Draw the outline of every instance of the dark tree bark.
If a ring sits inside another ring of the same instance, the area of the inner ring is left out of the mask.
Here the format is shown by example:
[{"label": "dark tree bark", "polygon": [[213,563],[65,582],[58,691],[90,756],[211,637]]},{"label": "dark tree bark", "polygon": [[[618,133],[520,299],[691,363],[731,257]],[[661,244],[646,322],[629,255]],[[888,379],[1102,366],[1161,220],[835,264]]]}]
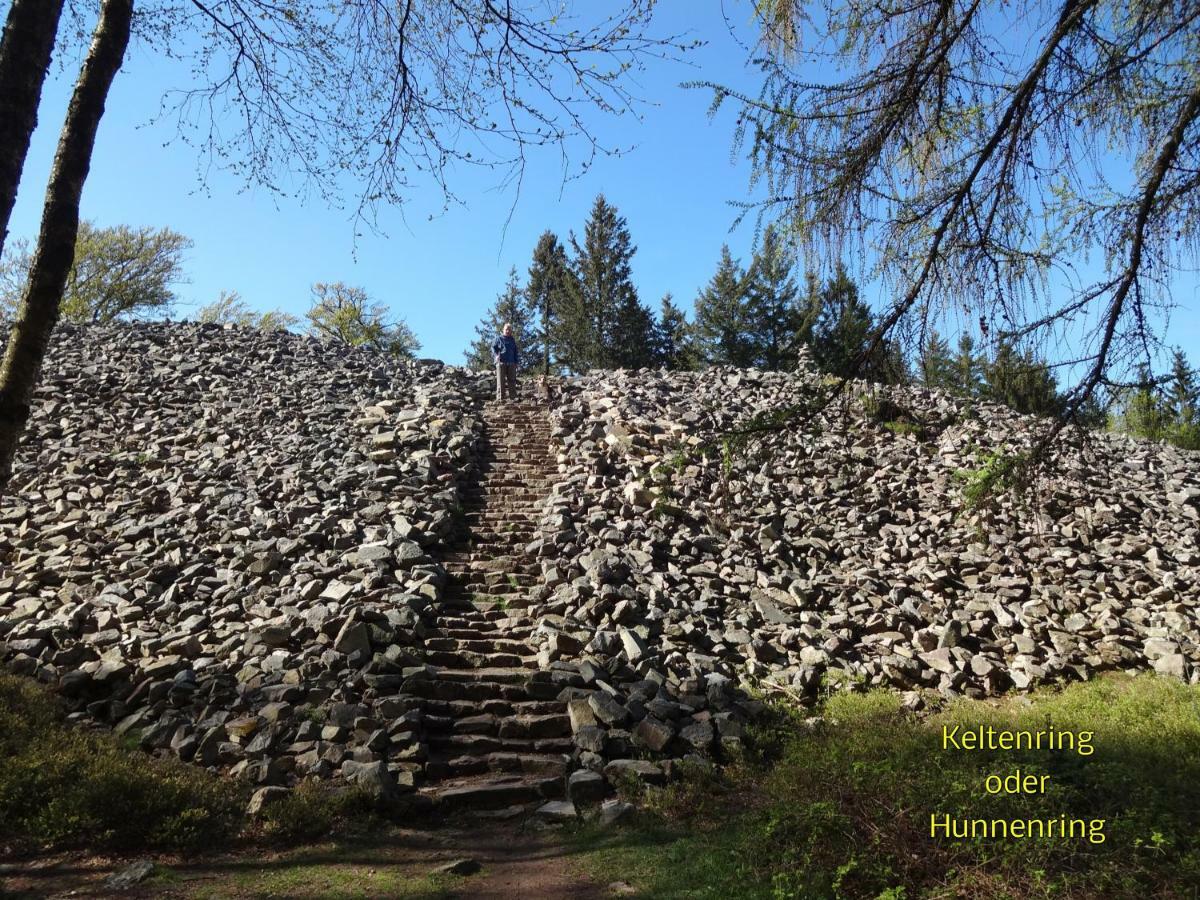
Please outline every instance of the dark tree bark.
[{"label": "dark tree bark", "polygon": [[0,254],[4,248],[9,222],[32,133],[35,127],[42,89],[49,65],[64,0],[13,0],[0,43]]},{"label": "dark tree bark", "polygon": [[58,320],[60,302],[73,260],[78,229],[81,193],[89,170],[95,139],[110,87],[123,60],[130,36],[133,0],[104,0],[89,52],[80,72],[64,123],[46,193],[40,232],[27,284],[0,369],[0,492],[8,485],[19,437],[28,418],[33,393],[40,376],[42,362],[54,327]]}]

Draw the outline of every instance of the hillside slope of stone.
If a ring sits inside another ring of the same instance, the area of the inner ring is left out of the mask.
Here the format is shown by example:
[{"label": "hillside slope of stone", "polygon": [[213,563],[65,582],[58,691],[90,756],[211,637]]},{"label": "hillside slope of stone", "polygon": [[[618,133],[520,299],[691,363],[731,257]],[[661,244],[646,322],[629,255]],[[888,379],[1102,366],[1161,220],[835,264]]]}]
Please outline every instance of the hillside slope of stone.
[{"label": "hillside slope of stone", "polygon": [[[817,375],[715,369],[703,373],[625,372],[596,374],[566,384],[553,418],[559,440],[561,478],[537,539],[546,581],[536,609],[634,679],[656,671],[691,691],[706,677],[765,680],[803,696],[830,685],[881,685],[981,696],[1116,668],[1148,668],[1194,681],[1200,678],[1200,454],[1104,434],[1063,444],[1054,457],[1054,470],[1023,489],[972,505],[965,490],[987,466],[1028,451],[1040,423],[994,404],[972,404],[939,392],[853,384],[844,398],[810,420],[804,409],[829,386]],[[797,423],[778,430],[769,426],[791,412]],[[762,430],[728,444],[722,438],[763,426]]]},{"label": "hillside slope of stone", "polygon": [[141,745],[272,785],[339,772],[390,789],[419,782],[425,755],[420,704],[397,698],[403,679],[426,673],[424,643],[446,590],[446,572],[435,557],[461,530],[460,482],[470,476],[482,425],[477,408],[479,378],[436,364],[412,364],[292,335],[210,326],[157,324],[58,329],[8,493],[0,501],[0,636],[7,666],[56,686],[78,718],[140,735]]},{"label": "hillside slope of stone", "polygon": [[562,817],[630,778],[660,782],[680,757],[704,762],[736,748],[754,708],[743,687],[772,685],[803,699],[835,687],[894,686],[918,707],[931,695],[985,696],[1123,667],[1200,680],[1200,455],[1104,434],[1060,446],[1053,471],[1023,489],[973,504],[967,490],[982,472],[1027,450],[1039,424],[997,405],[971,404],[936,392],[855,385],[829,409],[811,409],[826,384],[816,373],[616,371],[562,380],[549,402],[491,403],[489,378],[439,364],[404,362],[292,335],[180,323],[58,329],[9,491],[0,500],[0,657],[5,666],[56,688],[78,721],[136,736],[144,748],[252,780],[259,805],[302,778],[346,777],[405,807],[542,809]]}]

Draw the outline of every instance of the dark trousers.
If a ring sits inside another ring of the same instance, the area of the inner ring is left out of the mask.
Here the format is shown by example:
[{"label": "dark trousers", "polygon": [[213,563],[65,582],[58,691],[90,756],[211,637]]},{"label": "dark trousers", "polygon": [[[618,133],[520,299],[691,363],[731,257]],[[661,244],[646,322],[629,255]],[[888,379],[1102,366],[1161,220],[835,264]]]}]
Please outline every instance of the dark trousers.
[{"label": "dark trousers", "polygon": [[517,364],[497,362],[497,400],[516,399],[516,380]]}]

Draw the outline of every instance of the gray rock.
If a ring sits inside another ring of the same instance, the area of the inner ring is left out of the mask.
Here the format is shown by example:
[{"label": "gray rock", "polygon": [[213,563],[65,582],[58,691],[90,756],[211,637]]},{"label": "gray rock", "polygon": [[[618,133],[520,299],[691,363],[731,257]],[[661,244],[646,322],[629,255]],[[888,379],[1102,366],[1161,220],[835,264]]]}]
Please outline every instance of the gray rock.
[{"label": "gray rock", "polygon": [[665,779],[661,767],[652,762],[646,760],[626,759],[614,759],[605,765],[603,772],[605,778],[614,785],[631,778],[642,783],[653,785],[662,784]]},{"label": "gray rock", "polygon": [[129,864],[117,872],[107,877],[104,882],[104,886],[110,890],[125,890],[144,881],[154,873],[156,866],[152,860],[142,859]]},{"label": "gray rock", "polygon": [[438,874],[460,876],[469,876],[475,874],[481,870],[483,866],[474,858],[461,858],[436,866],[431,870],[431,874]]},{"label": "gray rock", "polygon": [[598,773],[584,769],[573,771],[568,779],[567,788],[567,796],[576,806],[599,802],[605,795],[607,788],[604,778]]},{"label": "gray rock", "polygon": [[623,705],[610,696],[596,691],[588,699],[589,706],[598,720],[611,727],[619,727],[627,721],[629,716],[628,711]]},{"label": "gray rock", "polygon": [[265,809],[288,796],[290,792],[287,788],[276,786],[268,786],[257,789],[252,795],[247,807],[247,816],[256,817],[262,814]]},{"label": "gray rock", "polygon": [[631,819],[635,811],[635,807],[630,803],[614,798],[602,803],[597,820],[601,826],[610,827],[626,822]]},{"label": "gray rock", "polygon": [[640,722],[634,730],[635,739],[644,746],[655,752],[660,752],[669,744],[675,733],[674,728],[669,724],[649,716]]},{"label": "gray rock", "polygon": [[534,815],[536,819],[548,823],[557,824],[575,820],[579,817],[574,803],[569,801],[548,801],[535,810]]}]

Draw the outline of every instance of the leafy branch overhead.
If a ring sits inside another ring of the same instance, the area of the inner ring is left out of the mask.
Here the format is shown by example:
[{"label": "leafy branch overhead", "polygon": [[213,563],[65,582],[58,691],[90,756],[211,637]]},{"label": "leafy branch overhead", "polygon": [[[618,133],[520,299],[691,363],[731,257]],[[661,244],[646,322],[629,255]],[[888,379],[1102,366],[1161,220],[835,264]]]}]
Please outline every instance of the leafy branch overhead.
[{"label": "leafy branch overhead", "polygon": [[173,117],[183,135],[202,150],[201,168],[216,164],[284,194],[296,183],[332,202],[346,194],[346,177],[354,177],[358,216],[370,218],[379,207],[404,203],[408,189],[426,178],[436,182],[448,202],[456,199],[449,180],[454,166],[464,164],[499,169],[503,179],[520,181],[529,149],[556,145],[568,170],[570,149],[578,138],[584,151],[576,169],[585,171],[598,154],[618,153],[620,147],[600,141],[591,115],[637,114],[629,76],[651,58],[675,56],[693,44],[649,33],[655,0],[580,6],[583,12],[554,13],[548,5],[470,0],[363,0],[334,4],[281,3],[265,0],[157,0],[141,9],[142,37],[161,52],[190,62],[189,86],[167,94],[160,115]]},{"label": "leafy branch overhead", "polygon": [[[1082,376],[1065,400],[1068,413],[1078,412],[1094,392],[1154,353],[1160,337],[1153,330],[1172,273],[1196,257],[1200,202],[1200,72],[1196,67],[1200,4],[1099,3],[1094,0],[982,4],[975,0],[935,0],[899,5],[854,0],[819,5],[783,1],[755,4],[763,28],[762,89],[757,96],[712,83],[714,113],[729,101],[737,106],[735,145],[747,149],[767,199],[745,210],[790,225],[810,258],[823,258],[829,267],[861,250],[864,267],[893,299],[861,359],[867,359],[897,327],[922,335],[950,318],[995,343],[1058,342],[1079,348],[1073,359]],[[1074,265],[1089,252],[1103,260],[1103,272],[1092,279]],[[810,66],[833,75],[814,83]]]}]

